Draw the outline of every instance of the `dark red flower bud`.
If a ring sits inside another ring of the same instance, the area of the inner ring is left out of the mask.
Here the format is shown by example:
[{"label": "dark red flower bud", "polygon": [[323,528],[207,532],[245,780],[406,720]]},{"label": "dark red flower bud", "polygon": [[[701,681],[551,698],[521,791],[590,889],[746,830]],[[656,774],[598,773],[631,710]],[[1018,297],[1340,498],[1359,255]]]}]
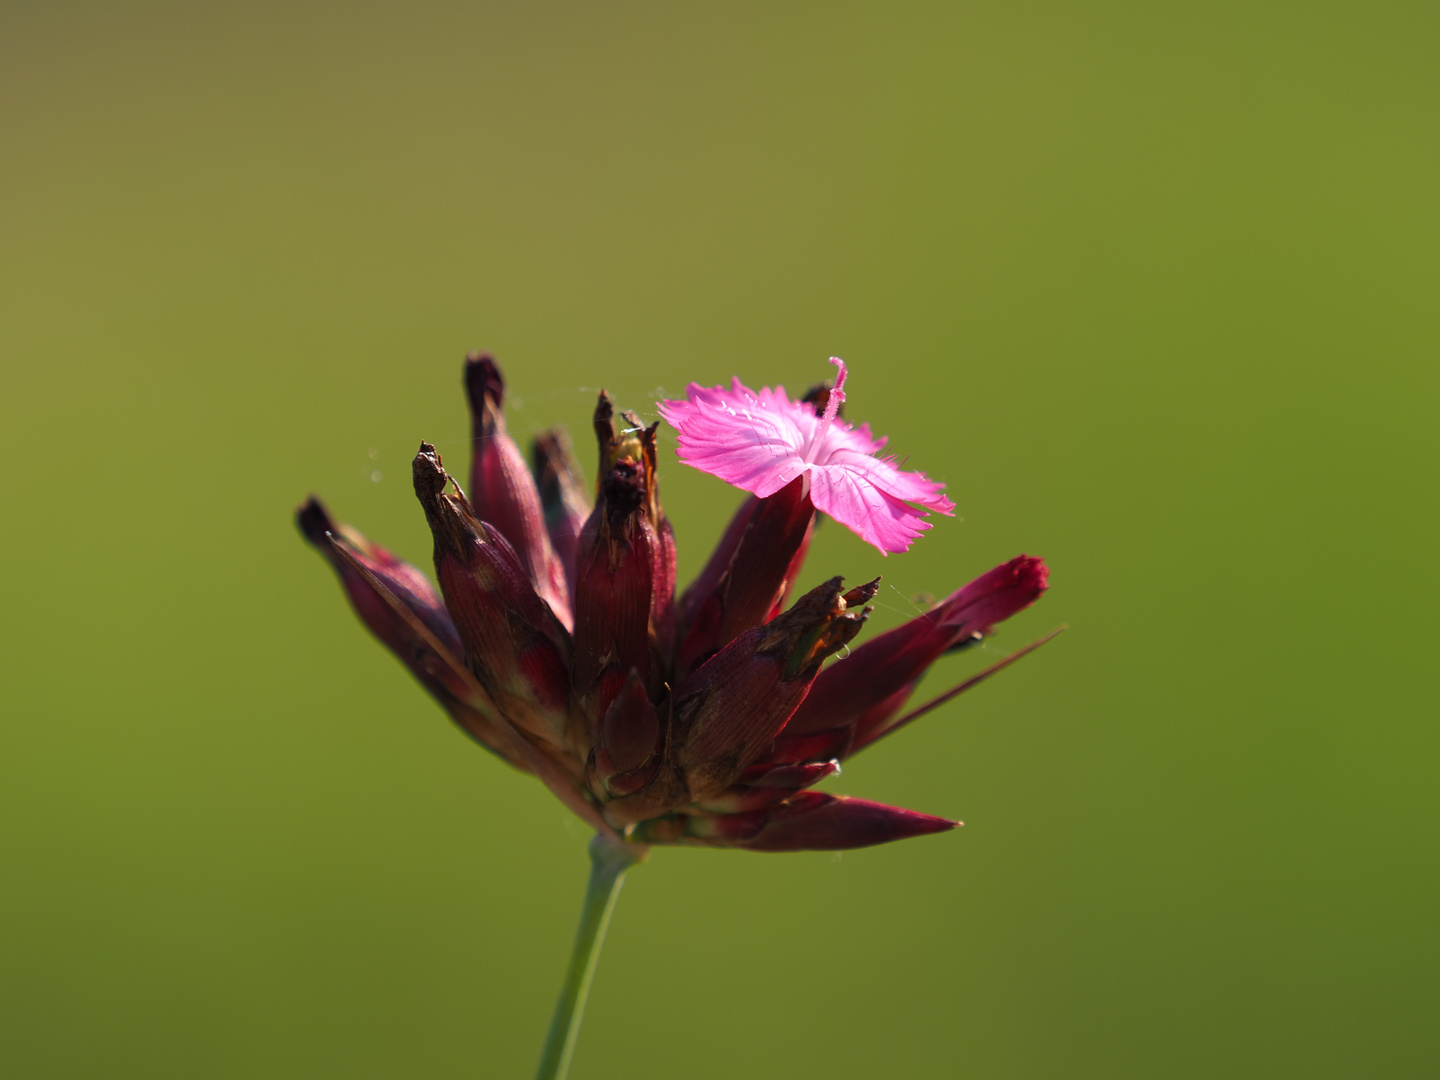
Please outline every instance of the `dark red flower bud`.
[{"label": "dark red flower bud", "polygon": [[826,762],[774,767],[762,765],[749,767],[742,775],[740,781],[718,796],[695,804],[698,809],[706,813],[735,814],[756,810],[790,799],[802,790],[841,770],[839,760],[831,760]]},{"label": "dark red flower bud", "polygon": [[814,510],[801,477],[770,497],[760,500],[730,568],[725,594],[723,615],[718,636],[722,647],[739,634],[766,621],[783,601],[799,569],[797,556],[802,559],[814,524]]},{"label": "dark red flower bud", "polygon": [[776,741],[773,749],[762,757],[755,767],[771,767],[787,763],[824,761],[833,758],[843,759],[851,753],[854,740],[854,725],[847,725],[815,732],[793,733],[787,728]]},{"label": "dark red flower bud", "polygon": [[492,702],[463,665],[464,648],[454,624],[434,588],[420,571],[350,527],[335,522],[318,499],[312,497],[296,511],[298,528],[334,568],[357,614],[374,635],[395,654],[465,732],[478,742],[521,770],[529,770],[507,724],[500,718]]},{"label": "dark red flower bud", "polygon": [[997,567],[963,587],[939,606],[945,625],[962,629],[966,634],[982,636],[990,632],[994,624],[1003,621],[1034,603],[1048,586],[1048,570],[1041,558],[1022,554]]},{"label": "dark red flower bud", "polygon": [[[659,542],[652,527],[642,518],[628,522],[626,528],[606,531],[597,521],[605,502],[604,497],[582,536],[576,596],[575,650],[572,677],[577,694],[588,695],[606,668],[613,666],[623,673],[634,668],[649,682],[649,628],[653,567],[652,547]],[[598,715],[608,702],[596,707]]]},{"label": "dark red flower bud", "polygon": [[791,591],[803,568],[815,530],[822,519],[820,515],[812,513],[810,520],[792,557],[786,571],[774,596],[771,608],[763,621],[768,621],[783,611]]},{"label": "dark red flower bud", "polygon": [[468,356],[463,375],[472,417],[472,458],[469,496],[473,514],[503,535],[519,558],[537,592],[547,601],[563,624],[569,625],[570,613],[569,594],[564,565],[552,549],[537,487],[517,445],[508,433],[503,412],[504,382],[499,367],[488,353]]},{"label": "dark red flower bud", "polygon": [[745,815],[785,801],[798,793],[799,789],[787,789],[768,787],[752,787],[736,784],[714,797],[695,801],[690,808],[700,816],[713,815]]},{"label": "dark red flower bud", "polygon": [[798,789],[808,787],[829,776],[840,773],[841,765],[837,759],[825,761],[783,766],[761,765],[753,766],[743,772],[739,779],[742,784],[759,787]]},{"label": "dark red flower bud", "polygon": [[779,804],[741,814],[718,816],[679,814],[644,824],[637,829],[637,837],[648,842],[688,843],[762,851],[838,850],[858,848],[953,829],[963,823],[869,801],[815,792],[803,792]]},{"label": "dark red flower bud", "polygon": [[661,731],[659,718],[639,674],[632,670],[600,722],[594,753],[595,772],[604,789],[600,794],[613,798],[629,795],[641,789],[653,779],[660,765]]},{"label": "dark red flower bud", "polygon": [[616,664],[622,672],[634,669],[648,676],[649,664],[648,633],[654,565],[653,549],[659,541],[648,511],[653,473],[644,448],[644,426],[623,416],[618,431],[611,401],[602,390],[593,423],[599,445],[599,475],[596,504],[580,535],[577,558],[576,635],[574,679],[577,690],[586,694],[608,664]]},{"label": "dark red flower bud", "polygon": [[451,481],[434,447],[423,442],[414,462],[414,485],[433,534],[437,576],[448,608],[466,648],[466,663],[509,722],[534,738],[557,745],[588,748],[588,734],[569,729],[569,636],[548,605],[536,592],[518,556],[502,535],[477,519],[463,493],[447,494],[444,489]]},{"label": "dark red flower bud", "polygon": [[637,672],[646,686],[651,686],[651,658],[658,636],[667,634],[673,615],[674,548],[668,525],[660,509],[656,479],[656,424],[646,428],[633,413],[622,414],[619,426],[609,397],[601,392],[594,417],[600,460],[596,505],[580,536],[577,560],[573,683],[592,717],[602,717],[611,703],[600,683],[608,668]]},{"label": "dark red flower bud", "polygon": [[989,632],[993,625],[1032,604],[1046,588],[1047,572],[1041,559],[1022,555],[988,572],[961,589],[932,610],[854,650],[849,657],[828,667],[816,680],[807,699],[797,711],[785,733],[788,738],[848,725],[872,734],[898,711],[930,664],[947,650]]},{"label": "dark red flower bud", "polygon": [[[696,596],[694,585],[685,598],[693,614],[677,659],[677,672],[688,671],[747,630],[765,623],[782,604],[802,564],[814,521],[814,509],[806,492],[806,478],[801,476],[768,498],[746,500],[701,578],[716,581],[708,596]],[[734,553],[722,574],[716,574],[718,560],[733,541]],[[736,543],[733,535],[742,516],[745,528]]]},{"label": "dark red flower bud", "polygon": [[652,584],[650,625],[651,663],[651,694],[658,697],[663,687],[675,677],[672,669],[677,619],[675,596],[677,556],[674,534],[669,519],[661,515],[657,530],[657,542],[652,552]]},{"label": "dark red flower bud", "polygon": [[578,542],[581,531],[592,510],[568,434],[561,428],[552,428],[538,434],[532,442],[532,463],[548,535],[555,555],[565,569],[569,596],[574,597]]},{"label": "dark red flower bud", "polygon": [[745,632],[685,679],[675,691],[671,715],[675,759],[696,801],[718,796],[769,748],[804,697],[824,659],[850,641],[859,631],[871,609],[852,610],[875,596],[879,579],[845,593],[837,576],[803,596],[791,609],[765,625]]},{"label": "dark red flower bud", "polygon": [[[702,570],[686,589],[677,603],[677,616],[681,633],[687,633],[703,618],[713,627],[718,627],[723,597],[723,586],[736,553],[745,534],[752,516],[760,501],[758,497],[751,495],[742,502]],[[702,615],[702,609],[714,609],[707,615]]]}]

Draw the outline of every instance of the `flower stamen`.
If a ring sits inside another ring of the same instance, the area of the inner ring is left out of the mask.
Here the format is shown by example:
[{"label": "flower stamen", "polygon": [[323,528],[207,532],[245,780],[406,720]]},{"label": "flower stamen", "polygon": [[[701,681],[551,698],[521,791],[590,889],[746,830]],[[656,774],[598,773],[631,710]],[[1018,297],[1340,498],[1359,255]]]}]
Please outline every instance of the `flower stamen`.
[{"label": "flower stamen", "polygon": [[838,373],[835,386],[828,392],[825,410],[812,438],[804,459],[805,465],[814,464],[816,455],[824,441],[825,437],[837,415],[840,407],[846,400],[843,387],[847,377],[846,365],[840,357],[831,357],[830,362],[838,367]]}]

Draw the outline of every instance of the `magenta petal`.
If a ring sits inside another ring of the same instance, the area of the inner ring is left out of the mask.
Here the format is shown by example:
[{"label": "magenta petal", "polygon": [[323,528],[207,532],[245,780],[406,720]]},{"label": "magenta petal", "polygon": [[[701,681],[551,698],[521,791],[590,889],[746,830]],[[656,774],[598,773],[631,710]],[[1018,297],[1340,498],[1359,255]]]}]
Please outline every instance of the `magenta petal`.
[{"label": "magenta petal", "polygon": [[811,499],[817,509],[844,525],[885,554],[906,551],[921,532],[932,527],[923,519],[926,513],[886,493],[858,472],[843,466],[827,466],[813,469]]},{"label": "magenta petal", "polygon": [[773,494],[805,470],[799,451],[806,437],[796,417],[803,411],[814,421],[813,410],[765,390],[763,398],[736,381],[729,392],[719,387],[705,389],[693,383],[687,390],[689,402],[665,401],[658,406],[662,417],[680,432],[676,453],[683,461],[763,498]]},{"label": "magenta petal", "polygon": [[[660,413],[679,433],[677,453],[682,461],[763,498],[769,496],[802,475],[809,476],[814,505],[886,553],[904,551],[929,525],[922,520],[930,511],[952,514],[953,504],[940,493],[943,486],[919,473],[901,470],[892,459],[874,456],[884,445],[884,439],[876,439],[865,424],[855,429],[837,418],[832,408],[820,417],[804,402],[791,402],[781,387],[754,392],[735,378],[731,388],[688,386],[686,400],[660,402]],[[844,365],[832,359],[841,369],[840,382],[844,382]],[[838,384],[833,392],[844,400]]]},{"label": "magenta petal", "polygon": [[817,465],[816,469],[833,469],[848,473],[894,498],[919,504],[927,509],[946,514],[953,513],[954,504],[942,494],[944,484],[927,479],[924,474],[901,470],[891,457],[879,457],[847,448],[824,453],[822,465]]}]

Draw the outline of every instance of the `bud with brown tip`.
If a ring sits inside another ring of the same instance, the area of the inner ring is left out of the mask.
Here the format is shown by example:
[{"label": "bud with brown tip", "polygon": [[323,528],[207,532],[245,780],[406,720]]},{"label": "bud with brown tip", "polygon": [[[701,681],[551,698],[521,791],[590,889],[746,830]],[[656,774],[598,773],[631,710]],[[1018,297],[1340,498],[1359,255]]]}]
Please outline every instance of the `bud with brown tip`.
[{"label": "bud with brown tip", "polygon": [[[806,480],[801,476],[768,498],[747,500],[721,542],[715,558],[722,559],[725,548],[734,542],[734,552],[722,574],[711,563],[701,577],[715,582],[708,597],[686,595],[686,604],[693,612],[677,657],[677,673],[687,672],[745,631],[770,619],[783,601],[800,569],[814,522],[814,509],[806,492]],[[735,536],[741,514],[746,522],[738,541]]]},{"label": "bud with brown tip", "polygon": [[333,566],[357,614],[374,635],[393,652],[465,732],[514,766],[528,771],[524,756],[514,742],[513,734],[483,690],[463,667],[464,648],[452,619],[434,588],[420,571],[347,525],[335,522],[321,502],[313,496],[296,511],[297,524],[305,537]]},{"label": "bud with brown tip", "polygon": [[632,412],[617,419],[610,398],[602,391],[593,419],[599,450],[599,475],[596,505],[579,538],[576,579],[573,684],[594,722],[604,715],[620,684],[605,673],[618,672],[620,679],[633,670],[648,688],[652,681],[652,639],[664,632],[673,607],[674,549],[668,526],[661,513],[656,482],[656,424],[646,428]]},{"label": "bud with brown tip", "polygon": [[592,510],[569,437],[563,428],[556,427],[540,432],[532,441],[532,465],[539,494],[546,528],[556,557],[565,569],[569,594],[573,598],[575,594],[575,575],[579,536]]},{"label": "bud with brown tip", "polygon": [[452,482],[435,447],[423,442],[413,464],[415,490],[432,530],[437,578],[465,648],[467,665],[509,721],[532,738],[557,745],[572,745],[580,735],[569,728],[569,636],[549,606],[536,592],[516,552],[500,533],[476,518],[463,492],[448,494],[444,488]]},{"label": "bud with brown tip", "polygon": [[675,691],[672,712],[675,758],[696,801],[703,801],[725,790],[768,749],[806,695],[824,659],[849,642],[859,632],[871,609],[853,610],[873,598],[878,590],[878,580],[844,592],[841,578],[835,577],[803,596],[792,608],[766,625],[746,631],[685,679]]},{"label": "bud with brown tip", "polygon": [[654,777],[661,764],[662,732],[659,716],[638,673],[632,670],[600,722],[594,751],[593,768],[603,790],[596,792],[608,798],[620,798],[634,793],[647,785]]},{"label": "bud with brown tip", "polygon": [[859,746],[870,740],[896,715],[923,674],[940,655],[988,634],[995,625],[1032,604],[1047,587],[1048,574],[1042,559],[1022,554],[976,579],[926,613],[856,649],[847,659],[830,667],[821,675],[785,733],[789,739],[828,729],[851,728],[851,745]]},{"label": "bud with brown tip", "polygon": [[508,432],[503,411],[505,385],[501,371],[490,354],[470,354],[465,364],[464,381],[472,419],[472,455],[469,496],[474,515],[504,536],[520,560],[537,592],[550,606],[562,623],[569,626],[570,613],[569,592],[564,566],[552,547],[536,485],[519,449]]}]

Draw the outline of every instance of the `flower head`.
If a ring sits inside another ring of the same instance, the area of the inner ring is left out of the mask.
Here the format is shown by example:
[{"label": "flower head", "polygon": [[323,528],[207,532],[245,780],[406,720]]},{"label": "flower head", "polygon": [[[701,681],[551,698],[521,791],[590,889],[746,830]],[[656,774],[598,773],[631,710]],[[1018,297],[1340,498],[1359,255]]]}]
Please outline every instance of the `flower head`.
[{"label": "flower head", "polygon": [[884,553],[905,551],[930,524],[923,520],[930,509],[951,516],[955,505],[941,493],[944,485],[926,478],[922,473],[902,471],[892,458],[876,456],[888,440],[874,437],[866,423],[856,429],[838,418],[848,370],[840,358],[831,358],[839,372],[821,413],[804,401],[791,402],[782,386],[752,391],[735,378],[730,389],[689,384],[686,400],[667,400],[660,405],[660,413],[679,433],[678,454],[682,461],[765,499],[802,476],[814,507],[842,523]]},{"label": "flower head", "polygon": [[[533,773],[577,814],[617,844],[683,843],[770,851],[859,847],[953,828],[949,819],[810,789],[852,755],[934,706],[900,712],[922,675],[937,658],[973,642],[1039,597],[1047,582],[1043,562],[1023,555],[983,575],[926,613],[854,650],[843,663],[825,664],[862,632],[879,579],[849,589],[835,576],[787,606],[819,508],[885,550],[901,551],[924,526],[918,506],[950,512],[937,484],[873,456],[882,443],[838,420],[846,369],[829,392],[791,403],[782,390],[690,390],[689,401],[665,403],[661,413],[680,430],[681,456],[751,492],[692,585],[676,597],[674,536],[661,504],[656,470],[658,426],[616,410],[602,391],[594,416],[599,470],[591,509],[564,437],[551,431],[536,437],[534,478],[504,427],[504,382],[493,358],[472,357],[465,372],[477,433],[467,496],[429,443],[414,458],[414,487],[432,531],[438,591],[421,572],[337,521],[313,497],[298,512],[302,533],[330,561],[358,615],[466,732],[515,767]],[[952,691],[949,697],[1011,661],[1007,659]]]}]

